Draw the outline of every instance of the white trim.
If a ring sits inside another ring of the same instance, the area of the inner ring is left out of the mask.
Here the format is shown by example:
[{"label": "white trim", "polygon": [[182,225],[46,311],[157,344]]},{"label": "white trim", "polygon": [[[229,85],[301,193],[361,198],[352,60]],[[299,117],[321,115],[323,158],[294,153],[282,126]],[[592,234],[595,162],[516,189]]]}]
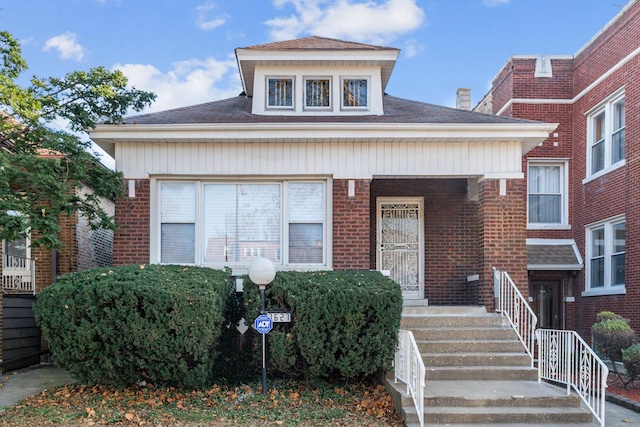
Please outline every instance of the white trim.
[{"label": "white trim", "polygon": [[[611,285],[611,259],[613,254],[612,249],[613,236],[612,235],[612,227],[623,222],[626,228],[626,214],[621,214],[585,225],[585,280],[584,285],[586,290],[582,292],[582,296],[613,295],[626,293],[626,284]],[[604,252],[603,256],[604,262],[604,282],[602,287],[591,289],[591,269],[590,265],[592,249],[592,231],[599,228],[603,228],[604,234]],[[626,237],[625,238],[625,256],[627,252]]]}]

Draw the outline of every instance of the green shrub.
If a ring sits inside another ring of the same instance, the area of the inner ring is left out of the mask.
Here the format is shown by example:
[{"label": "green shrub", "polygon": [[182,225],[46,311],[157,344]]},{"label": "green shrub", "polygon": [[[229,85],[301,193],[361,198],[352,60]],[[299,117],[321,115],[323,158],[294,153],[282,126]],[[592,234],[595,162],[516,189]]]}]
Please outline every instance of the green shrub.
[{"label": "green shrub", "polygon": [[[289,324],[281,323],[274,324],[274,330],[268,334],[270,361],[270,369],[290,374],[311,377],[327,377],[337,375],[350,378],[374,372],[380,368],[390,368],[395,352],[402,308],[402,294],[398,284],[374,271],[329,271],[325,272],[278,272],[274,281],[266,288],[267,308],[291,308],[293,321]],[[260,300],[256,285],[245,279],[245,294],[247,309],[247,319],[251,321],[259,314]]]},{"label": "green shrub", "polygon": [[627,373],[630,378],[630,382],[640,379],[640,344],[637,343],[627,348],[622,350],[622,359],[625,369]]},{"label": "green shrub", "polygon": [[207,387],[213,379],[219,337],[225,324],[223,314],[228,297],[229,278],[226,272],[205,268],[151,265],[131,265],[119,267],[95,269],[61,276],[56,283],[39,294],[35,309],[36,319],[49,344],[54,361],[82,383],[111,385],[121,387],[134,385],[142,381],[149,381],[159,385],[189,388]]},{"label": "green shrub", "polygon": [[628,347],[635,343],[635,335],[627,320],[616,314],[611,312],[606,311],[598,314],[592,328],[594,347],[607,358],[613,362],[622,360],[621,350]]}]

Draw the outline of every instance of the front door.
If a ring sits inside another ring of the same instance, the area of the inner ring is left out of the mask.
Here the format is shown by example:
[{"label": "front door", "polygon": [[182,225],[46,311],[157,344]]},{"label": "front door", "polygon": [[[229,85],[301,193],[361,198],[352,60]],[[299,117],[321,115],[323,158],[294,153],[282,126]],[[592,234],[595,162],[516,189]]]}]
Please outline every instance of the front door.
[{"label": "front door", "polygon": [[538,318],[538,327],[545,329],[562,329],[563,327],[561,320],[562,315],[561,311],[560,280],[551,280],[549,281],[532,281],[531,286],[531,294],[533,301],[532,307]]},{"label": "front door", "polygon": [[404,299],[424,299],[424,249],[423,226],[424,222],[423,205],[423,199],[415,197],[397,198],[379,197],[377,201],[377,269],[382,270],[388,270],[392,279],[401,285]]}]

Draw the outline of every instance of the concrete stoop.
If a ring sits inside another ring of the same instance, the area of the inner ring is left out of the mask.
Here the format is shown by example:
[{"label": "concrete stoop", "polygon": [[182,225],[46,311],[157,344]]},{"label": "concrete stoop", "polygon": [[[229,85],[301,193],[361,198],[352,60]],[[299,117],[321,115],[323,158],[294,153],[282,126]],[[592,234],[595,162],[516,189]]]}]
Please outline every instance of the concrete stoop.
[{"label": "concrete stoop", "polygon": [[[401,328],[413,331],[426,368],[426,387],[424,401],[425,425],[442,425],[457,426],[485,424],[552,425],[593,426],[591,413],[582,408],[579,396],[567,395],[565,389],[537,382],[537,370],[530,366],[530,360],[515,333],[504,318],[497,314],[489,313],[482,307],[404,307]],[[406,396],[404,384],[394,384],[392,371],[386,378],[388,391],[393,398],[399,416],[403,417],[407,426],[419,425],[417,415],[411,398]]]}]

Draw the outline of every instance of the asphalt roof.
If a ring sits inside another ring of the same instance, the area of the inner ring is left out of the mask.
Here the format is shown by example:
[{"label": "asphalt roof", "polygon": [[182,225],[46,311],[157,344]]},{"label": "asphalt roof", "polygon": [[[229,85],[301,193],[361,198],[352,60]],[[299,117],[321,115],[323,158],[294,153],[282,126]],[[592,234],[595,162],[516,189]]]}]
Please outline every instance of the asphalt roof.
[{"label": "asphalt roof", "polygon": [[280,41],[240,48],[244,49],[272,51],[291,50],[360,50],[399,50],[394,48],[385,47],[342,40],[316,36],[307,37],[291,40]]},{"label": "asphalt roof", "polygon": [[257,115],[251,113],[252,98],[242,94],[237,97],[136,116],[124,117],[123,124],[146,124],[150,125],[173,124],[217,124],[248,123],[316,123],[320,122],[333,123],[396,123],[419,124],[498,124],[539,123],[534,121],[493,115],[446,107],[385,95],[383,97],[384,115],[334,115],[328,116],[306,115]]}]

